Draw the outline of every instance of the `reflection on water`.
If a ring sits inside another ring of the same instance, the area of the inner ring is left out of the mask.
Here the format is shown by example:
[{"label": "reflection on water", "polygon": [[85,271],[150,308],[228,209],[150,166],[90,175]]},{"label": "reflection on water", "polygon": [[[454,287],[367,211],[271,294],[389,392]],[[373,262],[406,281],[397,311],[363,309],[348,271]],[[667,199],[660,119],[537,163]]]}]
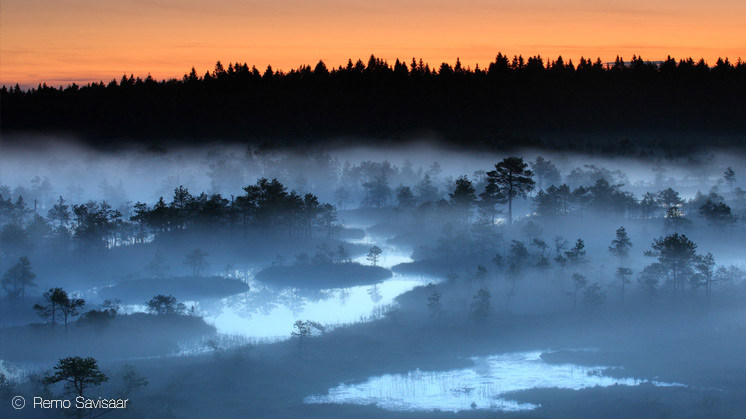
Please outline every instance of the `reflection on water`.
[{"label": "reflection on water", "polygon": [[548,364],[541,359],[542,351],[531,351],[472,358],[474,365],[469,368],[449,371],[433,372],[412,371],[405,375],[385,375],[371,378],[364,383],[348,385],[342,384],[329,390],[328,395],[315,395],[305,398],[304,403],[345,403],[365,405],[375,405],[383,409],[401,411],[428,410],[457,411],[473,409],[484,409],[510,411],[533,410],[540,405],[529,403],[520,403],[503,397],[506,393],[537,388],[559,388],[576,390],[597,386],[625,385],[630,386],[649,383],[659,386],[681,385],[629,378],[616,378],[603,375],[604,366],[591,367],[568,364]]},{"label": "reflection on water", "polygon": [[[206,321],[215,325],[219,333],[240,335],[261,339],[289,339],[295,320],[312,320],[327,326],[331,326],[367,320],[384,311],[384,307],[391,305],[396,297],[418,286],[438,281],[430,277],[394,273],[392,278],[375,285],[316,290],[302,290],[291,288],[278,290],[256,281],[249,279],[250,291],[246,293],[232,296],[216,301],[201,301],[198,306]],[[372,237],[366,234],[365,238],[347,241],[353,244],[377,245],[383,250],[377,264],[387,269],[398,264],[412,261],[409,250],[398,246],[387,244],[385,237]],[[364,264],[371,264],[366,258],[367,254],[356,256],[352,261]]]},{"label": "reflection on water", "polygon": [[[411,254],[411,250],[395,245],[388,243],[386,236],[373,236],[366,232],[366,235],[360,239],[346,240],[351,244],[358,244],[372,247],[374,245],[378,246],[382,252],[376,265],[389,269],[398,264],[412,262]],[[371,263],[367,259],[367,250],[365,253],[352,258],[352,261],[366,265]],[[363,228],[363,226],[354,226],[357,228]]]},{"label": "reflection on water", "polygon": [[375,285],[310,291],[288,288],[276,291],[256,281],[250,281],[251,291],[212,302],[200,302],[199,309],[206,321],[215,325],[219,333],[235,334],[260,338],[289,338],[295,320],[312,320],[325,325],[335,325],[367,320],[377,308],[391,304],[397,296],[418,286],[432,282],[432,278],[409,276],[395,274],[392,278]]},{"label": "reflection on water", "polygon": [[[220,334],[237,335],[263,341],[289,338],[296,320],[312,320],[329,327],[363,321],[380,316],[396,297],[418,286],[439,281],[436,278],[394,273],[393,277],[378,284],[352,287],[315,290],[290,288],[276,289],[253,279],[255,267],[242,270],[231,265],[229,275],[246,281],[251,288],[248,292],[219,299],[192,301],[183,301],[188,308],[195,307],[196,311],[209,323],[214,325]],[[347,241],[354,244],[377,245],[383,250],[377,265],[388,269],[397,264],[412,261],[409,250],[386,242],[385,238],[367,235],[363,238]],[[146,311],[146,307],[142,304],[123,306],[126,312]],[[367,253],[358,256],[353,261],[368,265]]]}]

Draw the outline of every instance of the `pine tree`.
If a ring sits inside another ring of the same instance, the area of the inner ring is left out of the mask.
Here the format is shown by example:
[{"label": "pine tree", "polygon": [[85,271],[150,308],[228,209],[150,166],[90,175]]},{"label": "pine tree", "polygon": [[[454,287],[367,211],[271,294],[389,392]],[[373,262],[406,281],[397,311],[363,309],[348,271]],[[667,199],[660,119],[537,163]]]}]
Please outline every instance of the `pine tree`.
[{"label": "pine tree", "polygon": [[533,173],[524,162],[522,158],[516,157],[507,157],[495,165],[495,170],[487,173],[488,178],[494,180],[495,184],[499,186],[502,192],[506,197],[508,205],[508,225],[512,224],[512,205],[514,197],[526,197],[528,193],[533,189],[535,183],[532,179]]},{"label": "pine tree", "polygon": [[22,256],[16,264],[9,269],[3,276],[2,281],[2,286],[9,297],[25,297],[25,291],[27,287],[34,287],[37,285],[32,281],[36,278],[36,274],[32,272],[29,259],[25,256]]}]

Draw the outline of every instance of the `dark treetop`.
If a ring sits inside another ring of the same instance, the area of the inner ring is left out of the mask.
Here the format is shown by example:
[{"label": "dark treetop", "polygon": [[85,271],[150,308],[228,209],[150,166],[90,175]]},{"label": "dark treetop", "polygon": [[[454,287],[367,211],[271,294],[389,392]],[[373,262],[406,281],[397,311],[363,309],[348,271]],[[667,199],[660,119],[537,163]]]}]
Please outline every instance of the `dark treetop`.
[{"label": "dark treetop", "polygon": [[[638,133],[645,133],[662,148],[687,146],[679,133],[704,133],[728,137],[721,142],[742,144],[745,125],[743,99],[746,95],[746,64],[739,60],[734,64],[720,58],[714,66],[688,59],[652,63],[635,56],[630,62],[605,63],[582,58],[577,65],[559,58],[547,61],[538,56],[528,58],[499,55],[486,69],[464,67],[458,60],[453,66],[443,62],[437,69],[414,59],[409,65],[398,60],[392,65],[376,57],[328,70],[323,62],[285,72],[275,71],[270,66],[263,72],[244,63],[216,64],[215,69],[200,76],[193,70],[182,78],[160,81],[123,76],[121,80],[55,88],[44,85],[24,91],[17,86],[0,90],[0,124],[3,134],[20,132],[73,134],[99,146],[118,146],[126,140],[148,144],[199,143],[209,140],[295,144],[315,143],[352,136],[372,142],[399,141],[431,134],[460,147],[485,148],[527,146],[571,148],[588,147],[604,152],[622,152],[629,149],[626,138],[640,142]],[[617,136],[618,140],[578,145],[577,136]]]}]

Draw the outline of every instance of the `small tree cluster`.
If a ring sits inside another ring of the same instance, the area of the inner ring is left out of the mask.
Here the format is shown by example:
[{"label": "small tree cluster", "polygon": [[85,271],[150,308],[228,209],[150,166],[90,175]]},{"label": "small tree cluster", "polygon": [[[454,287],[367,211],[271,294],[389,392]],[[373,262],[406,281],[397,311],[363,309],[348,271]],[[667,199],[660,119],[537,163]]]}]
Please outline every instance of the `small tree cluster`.
[{"label": "small tree cluster", "polygon": [[171,295],[166,296],[161,294],[162,295],[157,295],[150,299],[146,304],[148,311],[153,314],[160,315],[182,315],[186,313],[186,307],[184,303],[178,302],[176,298]]},{"label": "small tree cluster", "polygon": [[35,304],[33,308],[39,316],[50,321],[54,328],[60,319],[64,322],[66,332],[68,329],[68,324],[71,319],[79,314],[79,309],[85,304],[85,300],[80,298],[71,298],[66,291],[61,288],[52,288],[43,294],[43,304]]}]

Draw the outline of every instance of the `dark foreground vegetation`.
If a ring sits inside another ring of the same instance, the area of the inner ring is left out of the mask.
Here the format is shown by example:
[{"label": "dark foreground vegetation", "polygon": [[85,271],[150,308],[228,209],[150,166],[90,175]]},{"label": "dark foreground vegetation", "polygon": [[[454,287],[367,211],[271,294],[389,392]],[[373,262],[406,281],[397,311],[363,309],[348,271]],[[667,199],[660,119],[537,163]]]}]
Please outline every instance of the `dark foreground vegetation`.
[{"label": "dark foreground vegetation", "polygon": [[426,137],[443,138],[448,145],[474,149],[498,149],[530,147],[623,154],[650,147],[680,154],[703,147],[744,145],[743,98],[746,94],[746,64],[719,58],[716,63],[668,57],[664,62],[648,62],[637,56],[626,62],[619,56],[613,64],[585,58],[576,63],[559,58],[498,56],[487,68],[470,68],[459,61],[431,66],[420,61],[388,63],[376,57],[329,69],[324,62],[283,72],[268,67],[261,71],[244,63],[216,64],[214,70],[199,75],[194,69],[182,78],[161,81],[124,75],[120,80],[56,88],[45,84],[28,90],[4,86],[0,91],[0,125],[3,133],[68,134],[100,147],[120,147],[135,141],[147,144],[200,144],[215,140],[244,143],[275,145],[342,144],[339,138],[354,138],[372,144],[399,142]]}]

